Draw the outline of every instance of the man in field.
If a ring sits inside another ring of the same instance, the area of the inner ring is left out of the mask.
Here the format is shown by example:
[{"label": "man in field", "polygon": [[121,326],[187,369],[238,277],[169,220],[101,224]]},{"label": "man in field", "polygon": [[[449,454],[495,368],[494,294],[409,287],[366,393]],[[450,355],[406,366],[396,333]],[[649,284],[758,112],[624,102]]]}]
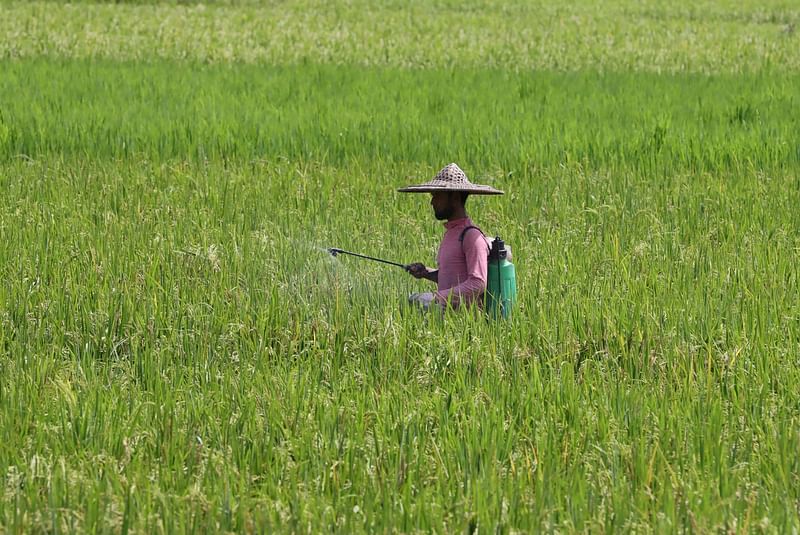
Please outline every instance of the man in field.
[{"label": "man in field", "polygon": [[437,255],[438,269],[431,269],[420,263],[409,264],[406,269],[415,278],[423,278],[437,283],[437,291],[413,294],[408,298],[412,302],[425,308],[451,306],[455,308],[472,304],[481,305],[486,287],[489,246],[482,232],[473,223],[467,214],[465,206],[468,196],[472,194],[490,195],[503,194],[500,190],[484,185],[472,184],[463,172],[454,162],[442,169],[432,180],[427,183],[400,188],[398,192],[423,193],[432,193],[431,203],[436,219],[445,221],[445,233]]}]

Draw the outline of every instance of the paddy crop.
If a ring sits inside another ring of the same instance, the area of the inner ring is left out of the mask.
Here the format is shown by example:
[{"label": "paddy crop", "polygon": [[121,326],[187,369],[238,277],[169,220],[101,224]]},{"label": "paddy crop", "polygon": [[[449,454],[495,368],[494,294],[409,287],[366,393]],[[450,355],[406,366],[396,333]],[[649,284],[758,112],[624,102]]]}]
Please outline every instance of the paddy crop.
[{"label": "paddy crop", "polygon": [[679,3],[634,0],[554,2],[520,0],[412,1],[374,0],[267,2],[233,0],[218,2],[0,2],[0,58],[40,57],[93,58],[101,57],[149,61],[155,58],[219,63],[240,62],[291,64],[302,62],[415,68],[450,68],[493,67],[511,70],[596,70],[667,72],[737,72],[770,69],[796,71],[800,66],[800,10],[794,0],[709,0]]},{"label": "paddy crop", "polygon": [[[706,51],[714,75],[677,67],[670,59],[653,69],[637,64],[573,63],[572,68],[528,71],[466,49],[448,64],[443,51],[421,41],[425,55],[373,61],[367,48],[350,50],[335,59],[312,54],[298,63],[292,52],[223,58],[223,41],[208,46],[214,59],[180,56],[180,45],[155,53],[160,38],[200,24],[276,24],[251,13],[301,9],[312,5],[20,4],[1,4],[20,21],[37,10],[58,15],[29,21],[26,37],[0,68],[0,532],[27,532],[612,531],[790,531],[799,529],[800,349],[798,79],[792,64],[762,70],[728,52]],[[513,247],[521,300],[509,323],[469,315],[423,316],[403,306],[406,294],[427,288],[398,269],[326,254],[326,247],[339,247],[401,262],[432,262],[442,230],[431,214],[427,195],[399,195],[394,188],[427,179],[451,160],[460,163],[472,180],[505,189],[505,197],[468,200],[470,215],[489,233],[498,233]],[[79,25],[78,14],[88,27],[110,17],[145,34],[138,40],[100,29],[93,45],[79,31],[73,48],[31,48],[41,24]],[[335,16],[366,28],[355,12],[365,4],[344,3],[306,15],[303,25]],[[473,10],[478,4],[440,3],[438,9],[486,19],[492,43],[504,15]],[[733,20],[743,28],[772,14],[791,24],[792,7],[776,5]],[[726,10],[703,4],[672,12],[700,19]],[[185,13],[186,28],[167,21],[160,33],[150,33],[163,13]],[[606,21],[631,6],[585,4]],[[410,43],[420,38],[407,27],[397,31]],[[391,3],[374,3],[375,12],[394,10]]]},{"label": "paddy crop", "polygon": [[0,124],[0,153],[6,157],[52,153],[109,158],[143,156],[153,159],[239,159],[286,158],[335,163],[389,161],[439,163],[443,156],[482,165],[475,173],[508,172],[576,163],[607,169],[636,169],[649,173],[717,170],[728,167],[787,168],[796,166],[800,157],[797,142],[800,74],[783,74],[662,76],[645,73],[512,73],[490,69],[415,71],[322,65],[281,67],[177,65],[161,62],[144,64],[101,61],[62,62],[42,59],[5,63],[0,80],[0,96],[4,103]]}]

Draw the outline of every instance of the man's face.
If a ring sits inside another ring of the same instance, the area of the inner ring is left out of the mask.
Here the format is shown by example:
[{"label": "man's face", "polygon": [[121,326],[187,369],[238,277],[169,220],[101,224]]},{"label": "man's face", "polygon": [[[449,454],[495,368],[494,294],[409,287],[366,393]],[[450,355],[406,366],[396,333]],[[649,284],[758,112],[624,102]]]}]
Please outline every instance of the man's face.
[{"label": "man's face", "polygon": [[431,203],[435,216],[437,220],[446,220],[450,218],[454,212],[454,209],[452,192],[436,192],[432,194]]}]

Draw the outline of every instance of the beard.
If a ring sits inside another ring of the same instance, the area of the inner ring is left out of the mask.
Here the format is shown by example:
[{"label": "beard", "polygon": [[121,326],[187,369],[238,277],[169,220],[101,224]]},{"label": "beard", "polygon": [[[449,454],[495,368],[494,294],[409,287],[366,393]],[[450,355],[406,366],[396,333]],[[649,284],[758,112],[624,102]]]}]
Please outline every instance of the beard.
[{"label": "beard", "polygon": [[452,207],[446,207],[439,210],[434,210],[434,215],[437,220],[445,220],[449,219],[452,215],[454,211]]}]

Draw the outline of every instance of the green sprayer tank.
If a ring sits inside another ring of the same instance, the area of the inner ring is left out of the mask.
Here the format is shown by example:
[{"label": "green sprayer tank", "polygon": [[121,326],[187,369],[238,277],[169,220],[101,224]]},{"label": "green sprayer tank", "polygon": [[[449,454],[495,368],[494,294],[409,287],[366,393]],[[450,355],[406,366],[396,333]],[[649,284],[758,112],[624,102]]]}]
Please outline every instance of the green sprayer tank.
[{"label": "green sprayer tank", "polygon": [[492,243],[488,259],[486,309],[490,316],[494,318],[500,317],[507,318],[511,315],[511,311],[516,299],[516,286],[515,267],[508,259],[508,252],[503,241],[497,235]]}]

